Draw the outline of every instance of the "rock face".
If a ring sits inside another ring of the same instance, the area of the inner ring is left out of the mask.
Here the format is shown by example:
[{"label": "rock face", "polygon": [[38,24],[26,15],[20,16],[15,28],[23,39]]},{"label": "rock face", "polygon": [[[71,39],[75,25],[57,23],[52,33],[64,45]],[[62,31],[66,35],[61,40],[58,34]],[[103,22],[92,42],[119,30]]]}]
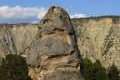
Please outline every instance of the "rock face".
[{"label": "rock face", "polygon": [[13,24],[15,25],[11,25],[11,29],[10,30],[13,36],[14,36],[14,40],[17,51],[18,54],[21,54],[25,52],[25,51],[31,44],[35,39],[38,28],[38,27],[37,23],[36,25],[28,24]]},{"label": "rock face", "polygon": [[5,58],[6,55],[11,54],[17,54],[16,46],[15,45],[12,34],[11,33],[9,27],[7,27],[3,26],[5,27],[0,27],[0,59],[3,58]]},{"label": "rock face", "polygon": [[[11,45],[14,45],[15,50],[15,54],[16,53],[20,55],[24,53],[25,51],[31,44],[35,39],[39,24],[33,24],[35,25],[31,24],[2,24],[0,25],[1,29],[0,27],[1,31],[1,34],[0,32],[1,36],[1,39],[3,39],[4,33],[6,35],[5,39],[10,42],[11,42],[10,44]],[[12,39],[11,40],[11,41],[8,40]],[[13,43],[15,44],[11,44],[12,43]]]},{"label": "rock face", "polygon": [[[37,35],[37,37],[36,41],[32,44],[27,56],[27,63],[32,67],[31,70],[30,74],[34,80],[80,80],[80,54],[78,50],[77,44],[73,27],[71,23],[71,21],[66,11],[59,7],[53,6],[48,10],[48,12],[42,20],[41,20],[39,28]],[[33,72],[35,73],[34,75],[33,77]],[[36,67],[36,71],[35,69]]]},{"label": "rock face", "polygon": [[101,61],[102,65],[107,68],[108,68],[112,65],[115,64],[120,70],[120,58],[119,60],[120,56],[120,17],[99,17],[95,18],[96,17],[92,18],[76,19],[71,20],[74,22],[72,22],[74,26],[74,28],[76,32],[77,39],[79,47],[79,48],[81,52],[82,57],[87,57],[93,61],[93,62],[97,59]]}]

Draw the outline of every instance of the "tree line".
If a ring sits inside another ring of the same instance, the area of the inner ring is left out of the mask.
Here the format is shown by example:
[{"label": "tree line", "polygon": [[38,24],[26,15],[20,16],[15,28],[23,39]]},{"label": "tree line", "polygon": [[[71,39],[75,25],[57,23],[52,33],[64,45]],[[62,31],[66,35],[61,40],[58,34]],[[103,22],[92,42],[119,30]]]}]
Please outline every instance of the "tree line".
[{"label": "tree line", "polygon": [[105,69],[104,66],[103,68],[99,60],[95,60],[97,61],[94,63],[93,63],[87,58],[83,59],[83,60],[81,64],[81,72],[85,80],[120,80],[119,71],[115,65],[113,64],[109,69]]}]

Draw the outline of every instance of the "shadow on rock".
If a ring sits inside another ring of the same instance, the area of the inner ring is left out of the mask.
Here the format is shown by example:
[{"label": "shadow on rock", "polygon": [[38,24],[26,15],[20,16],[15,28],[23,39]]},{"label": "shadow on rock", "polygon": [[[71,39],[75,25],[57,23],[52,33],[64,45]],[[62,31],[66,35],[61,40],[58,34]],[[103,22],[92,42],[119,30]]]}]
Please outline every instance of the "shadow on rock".
[{"label": "shadow on rock", "polygon": [[28,75],[28,67],[24,58],[18,55],[8,54],[10,55],[7,55],[5,59],[2,59],[2,61],[0,65],[0,80],[32,80]]}]

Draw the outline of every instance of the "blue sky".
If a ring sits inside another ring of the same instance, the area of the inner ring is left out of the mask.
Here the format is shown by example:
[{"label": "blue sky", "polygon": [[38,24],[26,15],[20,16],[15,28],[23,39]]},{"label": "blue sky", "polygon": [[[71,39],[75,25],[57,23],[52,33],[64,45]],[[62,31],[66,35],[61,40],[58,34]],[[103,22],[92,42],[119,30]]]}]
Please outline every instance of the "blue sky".
[{"label": "blue sky", "polygon": [[[45,12],[49,6],[53,5],[57,5],[62,7],[67,10],[70,14],[81,14],[83,16],[87,15],[94,16],[109,15],[120,15],[120,0],[0,0],[0,7],[2,7],[2,8],[6,6],[7,6],[7,10],[8,8],[11,9],[11,8],[14,9],[14,7],[18,6],[23,9],[27,7],[28,8],[37,8],[38,10],[40,9],[41,11],[41,7],[42,8],[46,9],[42,11]],[[15,10],[11,10],[9,11],[13,11]],[[32,16],[31,16],[32,18],[34,17]]]}]

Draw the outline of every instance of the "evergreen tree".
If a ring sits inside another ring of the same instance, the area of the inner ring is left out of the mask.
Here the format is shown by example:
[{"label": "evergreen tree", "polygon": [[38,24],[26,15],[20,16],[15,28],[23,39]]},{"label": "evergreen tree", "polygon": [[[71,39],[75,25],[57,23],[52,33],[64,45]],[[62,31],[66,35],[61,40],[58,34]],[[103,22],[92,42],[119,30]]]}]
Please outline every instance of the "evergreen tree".
[{"label": "evergreen tree", "polygon": [[83,75],[83,76],[85,79],[86,80],[91,80],[92,78],[93,65],[91,61],[87,58],[83,59],[83,61],[81,65],[81,71]]},{"label": "evergreen tree", "polygon": [[28,67],[26,63],[25,59],[18,55],[8,54],[10,55],[7,55],[5,59],[2,59],[2,61],[0,65],[0,80],[31,80],[29,76],[28,75]]},{"label": "evergreen tree", "polygon": [[110,80],[120,80],[119,76],[119,72],[115,65],[113,64],[110,68],[108,74]]},{"label": "evergreen tree", "polygon": [[106,69],[102,67],[102,66],[99,60],[96,60],[96,61],[93,66],[93,72],[92,77],[93,79],[91,80],[109,80],[107,74],[106,73]]}]

